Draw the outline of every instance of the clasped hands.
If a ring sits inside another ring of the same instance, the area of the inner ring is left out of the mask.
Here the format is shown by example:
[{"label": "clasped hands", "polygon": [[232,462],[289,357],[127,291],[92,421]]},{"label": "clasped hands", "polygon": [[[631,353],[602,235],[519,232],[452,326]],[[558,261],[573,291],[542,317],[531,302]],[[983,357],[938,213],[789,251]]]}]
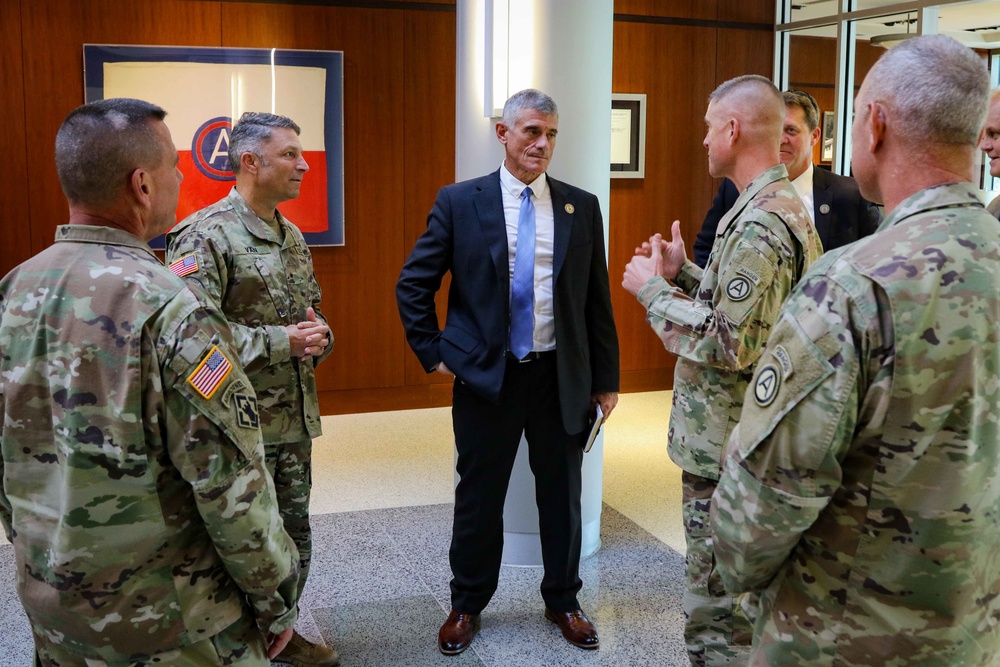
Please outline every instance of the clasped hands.
[{"label": "clasped hands", "polygon": [[291,349],[291,356],[303,360],[313,356],[320,356],[329,343],[330,328],[325,322],[317,318],[314,308],[308,307],[306,311],[306,321],[291,325],[286,325],[285,330],[288,335]]},{"label": "clasped hands", "polygon": [[671,239],[668,243],[661,234],[656,233],[634,251],[634,256],[626,266],[623,278],[622,286],[635,297],[648,280],[658,276],[671,281],[678,275],[686,260],[686,250],[680,231],[680,220],[674,220],[671,229]]}]

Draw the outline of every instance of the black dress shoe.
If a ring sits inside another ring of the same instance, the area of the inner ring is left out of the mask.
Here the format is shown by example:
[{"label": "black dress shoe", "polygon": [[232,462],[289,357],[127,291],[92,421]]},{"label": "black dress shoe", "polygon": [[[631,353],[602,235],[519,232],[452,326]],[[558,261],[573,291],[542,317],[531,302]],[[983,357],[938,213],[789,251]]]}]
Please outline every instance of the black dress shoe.
[{"label": "black dress shoe", "polygon": [[440,652],[446,655],[456,655],[466,650],[480,629],[480,614],[463,614],[452,610],[439,631],[438,643]]},{"label": "black dress shoe", "polygon": [[597,649],[601,644],[595,627],[586,617],[580,609],[567,612],[555,612],[546,607],[545,612],[545,618],[558,625],[564,637],[569,643],[584,649]]}]

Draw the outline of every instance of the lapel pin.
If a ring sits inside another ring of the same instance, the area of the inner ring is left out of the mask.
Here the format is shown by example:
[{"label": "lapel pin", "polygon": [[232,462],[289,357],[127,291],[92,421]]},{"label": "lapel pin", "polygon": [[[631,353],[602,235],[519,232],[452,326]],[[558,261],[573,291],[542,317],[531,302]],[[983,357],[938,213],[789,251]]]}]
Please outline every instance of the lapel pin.
[{"label": "lapel pin", "polygon": [[571,203],[567,203],[566,205],[565,203],[564,209],[567,214],[573,214],[575,210],[575,208]]},{"label": "lapel pin", "polygon": [[828,214],[830,211],[830,206],[827,204],[822,204],[819,209],[821,214]]}]

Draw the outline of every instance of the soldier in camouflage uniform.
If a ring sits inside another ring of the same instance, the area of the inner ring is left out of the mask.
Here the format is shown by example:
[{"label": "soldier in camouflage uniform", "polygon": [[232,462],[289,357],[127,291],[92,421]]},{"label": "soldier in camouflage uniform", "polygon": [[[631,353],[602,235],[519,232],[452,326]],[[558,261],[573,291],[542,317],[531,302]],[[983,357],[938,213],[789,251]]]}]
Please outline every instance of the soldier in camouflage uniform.
[{"label": "soldier in camouflage uniform", "polygon": [[753,665],[973,667],[1000,664],[1000,439],[997,417],[1000,385],[1000,224],[984,210],[971,183],[977,137],[987,108],[988,76],[980,56],[946,36],[923,36],[893,47],[870,70],[855,101],[852,166],[865,198],[883,203],[888,214],[876,234],[824,256],[791,295],[760,359],[739,424],[727,446],[727,459],[713,502],[717,565],[729,591],[763,590],[753,643]]},{"label": "soldier in camouflage uniform", "polygon": [[720,221],[719,235],[704,271],[687,258],[678,222],[674,223],[669,245],[656,235],[638,251],[627,267],[623,284],[647,308],[647,320],[669,351],[677,355],[669,435],[669,456],[683,471],[683,510],[687,548],[687,591],[684,599],[686,644],[692,665],[740,664],[746,658],[754,601],[745,601],[746,612],[738,608],[740,601],[726,594],[713,567],[708,505],[719,476],[725,438],[740,416],[743,394],[784,299],[806,269],[822,251],[808,212],[788,180],[785,167],[779,164],[778,149],[786,108],[780,92],[764,77],[745,76],[724,83],[711,95],[706,121],[711,176],[730,178],[742,192],[734,206]]},{"label": "soldier in camouflage uniform", "polygon": [[[991,94],[988,114],[983,131],[983,135],[979,143],[979,148],[987,154],[989,173],[995,178],[1000,178],[1000,89],[996,89]],[[994,197],[986,209],[996,217],[1000,218],[1000,197]]]},{"label": "soldier in camouflage uniform", "polygon": [[[314,369],[332,350],[332,336],[319,309],[321,291],[315,277],[310,253],[301,231],[282,216],[275,206],[298,196],[302,178],[308,169],[299,139],[300,127],[286,117],[270,114],[245,112],[230,134],[229,157],[237,182],[227,197],[187,217],[168,236],[167,263],[221,309],[230,322],[243,364],[257,395],[267,464],[273,475],[284,525],[298,547],[300,558],[300,595],[308,574],[312,549],[309,515],[312,439],[322,434]],[[309,642],[296,633],[286,650],[276,661],[303,665],[335,665],[339,658],[332,648]]]},{"label": "soldier in camouflage uniform", "polygon": [[15,551],[18,591],[33,630],[37,665],[268,665],[266,633],[280,636],[271,648],[276,654],[290,638],[296,618],[297,552],[281,523],[257,425],[254,392],[239,365],[225,319],[216,309],[202,305],[181,280],[167,270],[145,243],[174,224],[180,179],[177,155],[159,107],[141,101],[117,99],[88,104],[70,113],[57,135],[55,161],[70,207],[70,224],[58,227],[54,245],[15,269],[0,282],[0,448],[2,452],[0,519]]}]

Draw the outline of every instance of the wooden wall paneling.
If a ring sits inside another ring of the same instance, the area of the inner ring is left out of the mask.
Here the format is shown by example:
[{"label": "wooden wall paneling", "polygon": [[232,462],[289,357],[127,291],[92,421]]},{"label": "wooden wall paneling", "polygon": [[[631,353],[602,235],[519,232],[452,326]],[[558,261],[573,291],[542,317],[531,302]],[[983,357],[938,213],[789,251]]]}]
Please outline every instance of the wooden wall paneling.
[{"label": "wooden wall paneling", "polygon": [[219,7],[217,2],[201,2],[194,0],[164,0],[154,3],[123,3],[113,0],[24,0],[21,4],[24,53],[24,101],[26,124],[26,143],[33,150],[32,171],[28,186],[31,228],[31,253],[37,253],[53,242],[55,227],[67,221],[66,203],[59,186],[54,164],[54,139],[61,122],[70,111],[84,102],[82,48],[85,43],[172,45],[180,44],[219,45]]},{"label": "wooden wall paneling", "polygon": [[[5,176],[0,181],[0,199],[4,206],[4,214],[0,220],[0,236],[3,240],[0,256],[0,276],[5,275],[17,265],[32,256],[30,213],[28,201],[29,181],[25,130],[24,84],[22,49],[21,11],[19,2],[0,3],[0,88],[5,94],[3,120],[0,124],[0,142],[6,165]],[[38,148],[32,146],[33,165],[37,162]]]},{"label": "wooden wall paneling", "polygon": [[857,40],[855,47],[855,58],[856,64],[854,86],[854,97],[868,72],[878,59],[886,52],[885,48],[872,44],[865,40]]},{"label": "wooden wall paneling", "polygon": [[756,74],[771,79],[773,74],[774,35],[771,31],[723,29],[719,31],[716,56],[716,83],[718,84],[735,77],[748,74]]},{"label": "wooden wall paneling", "polygon": [[613,92],[646,94],[647,110],[645,179],[611,179],[609,262],[613,304],[621,345],[621,362],[625,389],[669,387],[675,361],[645,322],[645,310],[620,285],[624,269],[636,246],[657,231],[669,236],[672,220],[682,220],[682,233],[690,248],[712,198],[712,191],[702,139],[707,96],[714,86],[717,29],[634,22],[615,22],[614,30]]},{"label": "wooden wall paneling", "polygon": [[719,4],[726,4],[726,0],[672,0],[668,3],[661,0],[614,0],[614,14],[670,18],[703,20],[713,20],[717,18]]},{"label": "wooden wall paneling", "polygon": [[322,306],[336,337],[335,350],[316,371],[320,391],[399,386],[404,380],[400,330],[393,292],[399,264],[397,248],[403,232],[403,83],[404,77],[403,12],[355,8],[245,3],[223,4],[223,42],[224,46],[340,50],[344,56],[345,246],[337,248],[315,248],[313,253],[317,276],[324,293]]},{"label": "wooden wall paneling", "polygon": [[[418,238],[426,228],[426,219],[440,188],[455,181],[455,122],[457,21],[454,11],[448,14],[424,12],[413,14],[407,18],[404,34],[405,74],[403,115],[406,128],[404,135],[404,213],[402,243],[392,275],[395,279]],[[401,344],[406,385],[443,385],[435,390],[438,396],[450,400],[451,379],[438,373],[428,374],[406,343],[402,326],[396,317],[397,339]],[[443,328],[450,277],[446,275],[436,299],[439,319]]]},{"label": "wooden wall paneling", "polygon": [[790,86],[799,87],[829,88],[832,92],[836,75],[836,42],[835,38],[818,37],[793,34],[789,41],[789,60],[788,71]]},{"label": "wooden wall paneling", "polygon": [[[725,22],[754,23],[761,24],[770,28],[774,26],[776,14],[776,3],[771,1],[755,2],[724,2],[718,2],[718,20]],[[772,41],[775,35],[771,32]]]}]

